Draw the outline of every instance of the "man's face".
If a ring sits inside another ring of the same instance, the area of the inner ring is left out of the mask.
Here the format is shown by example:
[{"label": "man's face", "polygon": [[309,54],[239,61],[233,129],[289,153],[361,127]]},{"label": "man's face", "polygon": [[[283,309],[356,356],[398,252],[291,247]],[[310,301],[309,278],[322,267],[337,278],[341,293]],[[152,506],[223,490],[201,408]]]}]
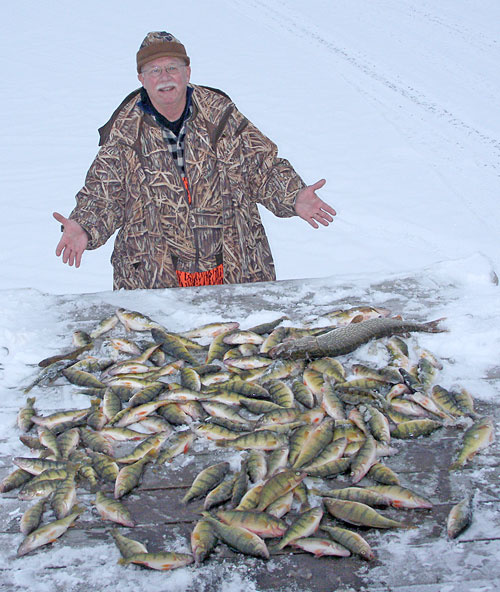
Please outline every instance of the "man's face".
[{"label": "man's face", "polygon": [[163,57],[152,60],[145,65],[138,77],[140,81],[146,90],[155,108],[168,119],[172,121],[180,117],[185,106],[186,92],[187,85],[189,81],[191,71],[189,66],[186,66],[182,59],[170,57]]}]

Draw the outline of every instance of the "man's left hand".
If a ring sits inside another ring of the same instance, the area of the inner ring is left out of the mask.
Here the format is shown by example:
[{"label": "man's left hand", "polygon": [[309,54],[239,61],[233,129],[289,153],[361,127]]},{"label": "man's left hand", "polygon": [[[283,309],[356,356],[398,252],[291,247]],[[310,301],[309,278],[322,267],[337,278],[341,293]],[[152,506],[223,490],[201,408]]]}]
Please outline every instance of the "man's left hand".
[{"label": "man's left hand", "polygon": [[298,216],[305,220],[314,228],[319,229],[318,222],[324,226],[328,226],[336,214],[335,210],[325,202],[318,197],[315,192],[326,184],[326,180],[322,179],[314,184],[306,187],[299,191],[295,203],[295,210]]}]

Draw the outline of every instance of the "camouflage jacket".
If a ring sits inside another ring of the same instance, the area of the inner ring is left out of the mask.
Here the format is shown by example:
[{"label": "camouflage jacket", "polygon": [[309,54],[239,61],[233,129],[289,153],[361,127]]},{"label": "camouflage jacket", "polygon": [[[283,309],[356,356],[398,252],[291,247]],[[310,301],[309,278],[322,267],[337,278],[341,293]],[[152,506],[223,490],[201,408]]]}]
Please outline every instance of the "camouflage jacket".
[{"label": "camouflage jacket", "polygon": [[275,280],[275,273],[271,252],[257,208],[258,202],[279,217],[295,216],[294,205],[297,193],[305,185],[286,159],[278,158],[276,146],[239,112],[231,100],[219,91],[193,85],[193,113],[187,124],[185,143],[185,165],[192,201],[188,203],[187,193],[178,168],[169,152],[159,123],[139,106],[139,94],[135,93],[117,109],[107,127],[105,140],[87,174],[85,185],[76,196],[77,204],[70,217],[78,222],[89,234],[88,250],[102,246],[118,229],[111,261],[114,269],[113,289],[162,288],[179,286],[171,255],[180,248],[187,257],[195,257],[199,237],[215,226],[222,228],[222,258],[224,266],[224,283],[239,283]]}]

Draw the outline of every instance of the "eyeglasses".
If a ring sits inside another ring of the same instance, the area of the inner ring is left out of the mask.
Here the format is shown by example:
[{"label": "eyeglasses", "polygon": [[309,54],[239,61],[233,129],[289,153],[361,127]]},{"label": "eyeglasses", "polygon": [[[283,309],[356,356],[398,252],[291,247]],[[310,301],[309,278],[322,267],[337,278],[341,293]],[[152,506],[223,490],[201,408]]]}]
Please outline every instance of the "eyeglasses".
[{"label": "eyeglasses", "polygon": [[163,67],[161,66],[154,66],[150,68],[143,70],[142,73],[151,77],[156,78],[160,76],[163,70],[165,70],[167,74],[173,76],[179,73],[180,69],[185,65],[168,65]]}]

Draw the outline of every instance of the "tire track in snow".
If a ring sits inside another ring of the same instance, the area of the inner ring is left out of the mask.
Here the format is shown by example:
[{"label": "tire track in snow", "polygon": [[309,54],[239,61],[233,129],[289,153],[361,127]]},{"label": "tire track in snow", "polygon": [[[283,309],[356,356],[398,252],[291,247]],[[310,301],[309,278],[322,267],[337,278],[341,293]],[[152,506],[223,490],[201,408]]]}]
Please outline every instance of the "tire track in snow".
[{"label": "tire track in snow", "polygon": [[[328,40],[318,31],[313,30],[313,26],[309,26],[301,21],[301,15],[297,13],[292,17],[293,9],[282,2],[283,10],[279,10],[261,0],[252,0],[248,1],[236,0],[237,4],[243,5],[247,11],[250,5],[255,9],[266,14],[266,22],[271,21],[281,28],[285,29],[295,36],[306,39],[320,46],[360,71],[364,74],[423,110],[445,122],[468,137],[473,136],[485,147],[490,150],[491,156],[482,165],[492,168],[500,175],[500,140],[485,133],[465,121],[446,108],[429,99],[426,95],[417,89],[390,78],[376,69],[376,65],[370,64],[362,60],[343,48]],[[422,12],[423,16],[429,20],[433,20],[430,13]],[[409,7],[410,11],[416,12],[414,8]],[[486,157],[485,153],[481,153],[481,157]],[[376,99],[379,103],[378,97],[371,97]],[[438,18],[438,23],[443,24]],[[460,32],[465,36],[466,32]],[[365,94],[370,95],[366,90]]]},{"label": "tire track in snow", "polygon": [[424,7],[418,6],[413,3],[407,4],[406,7],[409,13],[440,27],[474,48],[483,51],[487,53],[496,48],[496,40],[488,37],[487,35],[462,26],[445,20]]}]

